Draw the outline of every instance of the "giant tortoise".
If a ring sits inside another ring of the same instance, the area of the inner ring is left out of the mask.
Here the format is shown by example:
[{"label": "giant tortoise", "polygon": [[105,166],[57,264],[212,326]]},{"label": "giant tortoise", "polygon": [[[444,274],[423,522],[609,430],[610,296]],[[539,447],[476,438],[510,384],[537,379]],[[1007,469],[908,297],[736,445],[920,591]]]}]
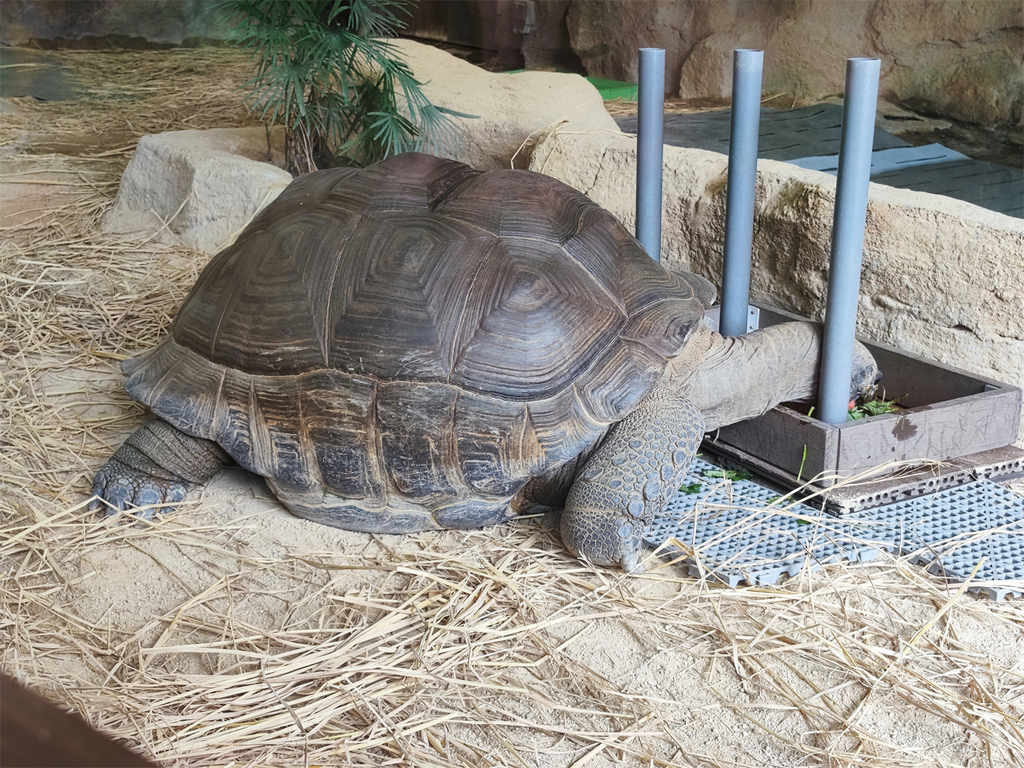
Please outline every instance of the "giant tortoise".
[{"label": "giant tortoise", "polygon": [[[408,153],[362,169],[325,170],[299,177],[207,266],[180,308],[169,335],[156,348],[124,363],[128,393],[158,416],[135,431],[96,475],[93,505],[108,510],[157,506],[182,500],[190,488],[206,483],[228,458],[265,479],[282,503],[299,517],[355,531],[394,533],[495,524],[536,505],[562,508],[561,531],[567,548],[594,563],[638,570],[642,531],[679,486],[705,431],[761,414],[776,404],[814,394],[820,332],[811,324],[789,322],[738,338],[723,338],[702,321],[715,293],[707,279],[656,264],[615,218],[578,191],[542,174],[518,170],[480,172],[457,162]],[[878,373],[865,349],[859,347],[852,393],[872,388]]]}]

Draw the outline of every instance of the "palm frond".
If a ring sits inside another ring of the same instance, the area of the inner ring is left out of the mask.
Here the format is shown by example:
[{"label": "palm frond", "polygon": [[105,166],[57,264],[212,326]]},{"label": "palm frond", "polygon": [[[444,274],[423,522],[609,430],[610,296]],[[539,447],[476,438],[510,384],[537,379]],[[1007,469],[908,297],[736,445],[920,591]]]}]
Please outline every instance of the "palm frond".
[{"label": "palm frond", "polygon": [[372,162],[402,151],[446,147],[458,130],[454,117],[468,117],[431,104],[409,66],[387,40],[404,27],[412,5],[406,0],[221,0],[218,4],[223,22],[230,26],[238,46],[248,50],[255,63],[256,75],[246,83],[248,108],[270,124],[281,122],[300,147],[305,167],[315,155],[334,160],[342,152],[358,163]]}]

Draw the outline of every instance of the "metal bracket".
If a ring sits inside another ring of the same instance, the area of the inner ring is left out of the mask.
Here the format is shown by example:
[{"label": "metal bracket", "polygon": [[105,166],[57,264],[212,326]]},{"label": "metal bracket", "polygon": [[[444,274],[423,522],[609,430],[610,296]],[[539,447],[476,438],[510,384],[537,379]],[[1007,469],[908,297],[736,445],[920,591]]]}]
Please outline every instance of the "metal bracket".
[{"label": "metal bracket", "polygon": [[[748,305],[747,333],[751,332],[760,328],[760,309],[752,305]],[[715,305],[707,309],[704,314],[706,320],[714,331],[718,331],[720,315],[720,305]]]}]

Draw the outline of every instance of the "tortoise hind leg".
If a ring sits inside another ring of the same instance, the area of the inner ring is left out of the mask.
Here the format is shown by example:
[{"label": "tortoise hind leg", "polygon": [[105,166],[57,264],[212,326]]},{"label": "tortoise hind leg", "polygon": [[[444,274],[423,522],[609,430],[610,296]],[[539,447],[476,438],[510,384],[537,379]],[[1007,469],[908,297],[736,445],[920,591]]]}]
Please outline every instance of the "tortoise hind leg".
[{"label": "tortoise hind leg", "polygon": [[94,499],[90,504],[90,511],[103,511],[108,514],[134,507],[149,507],[144,512],[146,517],[152,516],[154,506],[182,501],[193,487],[206,484],[227,461],[227,456],[217,444],[211,441],[190,436],[162,420],[156,419],[143,424],[121,445],[96,475],[93,488]]},{"label": "tortoise hind leg", "polygon": [[573,484],[566,501],[561,527],[564,544],[576,554],[597,565],[618,565],[630,572],[640,571],[640,546],[644,530],[678,489],[686,474],[703,436],[704,422],[698,407],[675,391],[659,388],[652,391],[633,412],[615,426],[586,463]]}]

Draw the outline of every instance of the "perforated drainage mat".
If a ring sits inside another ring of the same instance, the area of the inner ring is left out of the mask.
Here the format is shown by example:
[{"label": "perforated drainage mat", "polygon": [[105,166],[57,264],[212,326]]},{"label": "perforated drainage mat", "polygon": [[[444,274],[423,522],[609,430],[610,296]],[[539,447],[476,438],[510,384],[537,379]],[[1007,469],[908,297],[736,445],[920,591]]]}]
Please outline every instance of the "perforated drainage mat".
[{"label": "perforated drainage mat", "polygon": [[968,590],[985,593],[995,600],[1024,596],[1024,499],[991,481],[982,480],[839,518],[830,516],[816,508],[785,497],[751,478],[727,479],[731,472],[698,456],[681,490],[644,534],[648,544],[682,556],[692,576],[710,576],[733,587],[745,582],[750,585],[774,585],[784,576],[795,576],[806,568],[814,570],[829,562],[869,562],[884,552],[900,555],[955,583],[968,582]]}]

